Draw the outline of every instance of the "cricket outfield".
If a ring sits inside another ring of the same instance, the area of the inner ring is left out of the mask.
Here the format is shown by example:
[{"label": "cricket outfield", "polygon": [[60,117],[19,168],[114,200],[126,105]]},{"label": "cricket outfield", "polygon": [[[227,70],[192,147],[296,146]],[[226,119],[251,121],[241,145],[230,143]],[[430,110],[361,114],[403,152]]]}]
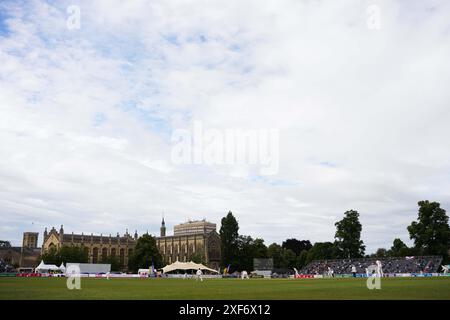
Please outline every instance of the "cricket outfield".
[{"label": "cricket outfield", "polygon": [[429,299],[450,300],[450,277],[396,278],[382,278],[380,290],[369,290],[366,285],[366,280],[357,278],[311,279],[206,279],[202,282],[189,279],[112,278],[108,280],[104,278],[81,278],[81,290],[71,290],[67,289],[65,278],[38,278],[0,277],[0,300],[17,299],[33,300],[52,299],[86,299],[90,300],[103,299],[159,299],[163,300],[196,299],[208,300],[217,299],[229,300],[250,299],[286,300],[301,299]]}]

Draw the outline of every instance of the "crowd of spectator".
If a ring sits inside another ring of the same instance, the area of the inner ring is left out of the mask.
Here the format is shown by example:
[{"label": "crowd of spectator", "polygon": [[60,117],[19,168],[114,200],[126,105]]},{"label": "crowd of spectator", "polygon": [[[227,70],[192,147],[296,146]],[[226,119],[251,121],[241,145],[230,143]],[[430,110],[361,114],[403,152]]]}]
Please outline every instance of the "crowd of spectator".
[{"label": "crowd of spectator", "polygon": [[317,260],[313,261],[304,267],[300,272],[302,274],[324,274],[328,272],[328,268],[331,268],[334,272],[334,274],[351,274],[354,265],[358,274],[366,274],[366,268],[372,265],[375,265],[377,260],[381,261],[382,267],[384,273],[437,273],[442,261],[442,256],[415,256],[413,257],[396,257],[374,258],[345,259],[331,260]]},{"label": "crowd of spectator", "polygon": [[9,272],[14,272],[14,267],[8,264],[2,259],[0,259],[0,273]]}]

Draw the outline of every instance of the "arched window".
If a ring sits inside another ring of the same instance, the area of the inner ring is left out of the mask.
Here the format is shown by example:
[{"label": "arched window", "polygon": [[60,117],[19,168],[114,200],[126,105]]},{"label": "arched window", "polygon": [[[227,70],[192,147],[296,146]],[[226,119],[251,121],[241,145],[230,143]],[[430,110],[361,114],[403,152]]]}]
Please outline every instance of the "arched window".
[{"label": "arched window", "polygon": [[89,260],[89,248],[87,247],[83,247],[83,251],[86,258]]},{"label": "arched window", "polygon": [[122,249],[120,249],[120,265],[124,266],[122,265],[124,265],[125,257],[125,251],[122,247]]},{"label": "arched window", "polygon": [[95,247],[93,249],[93,256],[92,261],[93,263],[97,263],[98,261],[98,249],[99,248]]},{"label": "arched window", "polygon": [[111,251],[111,255],[109,255],[113,258],[117,257],[116,256],[116,248],[112,248]]},{"label": "arched window", "polygon": [[103,248],[102,251],[102,261],[106,261],[107,257],[107,248]]}]

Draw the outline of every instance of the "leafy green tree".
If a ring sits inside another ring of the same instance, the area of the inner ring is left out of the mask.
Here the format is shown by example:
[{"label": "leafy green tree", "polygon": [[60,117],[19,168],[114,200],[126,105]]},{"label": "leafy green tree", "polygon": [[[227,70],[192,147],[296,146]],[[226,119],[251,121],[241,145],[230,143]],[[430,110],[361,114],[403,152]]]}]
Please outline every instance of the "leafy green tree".
[{"label": "leafy green tree", "polygon": [[281,267],[284,268],[292,268],[296,266],[296,263],[297,257],[294,251],[290,249],[283,249],[281,254],[282,260]]},{"label": "leafy green tree", "polygon": [[273,264],[275,268],[281,268],[283,263],[282,258],[282,250],[283,250],[281,246],[275,243],[272,243],[267,249],[267,254],[268,258],[272,258],[273,260]]},{"label": "leafy green tree", "polygon": [[253,269],[253,265],[252,248],[253,241],[252,237],[248,236],[239,236],[236,242],[236,256],[231,260],[235,262],[232,265],[232,271],[239,271],[246,270],[248,271]]},{"label": "leafy green tree", "polygon": [[61,261],[60,256],[56,247],[50,247],[46,252],[42,253],[39,259],[40,261],[44,261],[47,264],[51,264],[60,265],[61,263]]},{"label": "leafy green tree", "polygon": [[194,262],[195,263],[199,263],[204,264],[206,263],[204,254],[200,253],[196,252],[198,253],[196,253],[192,255],[191,254],[190,260]]},{"label": "leafy green tree", "polygon": [[230,210],[227,215],[221,220],[221,227],[219,232],[221,241],[222,265],[227,266],[234,263],[237,253],[237,245],[239,234],[239,228],[238,223],[236,219]]},{"label": "leafy green tree", "polygon": [[296,263],[299,268],[303,268],[306,264],[307,263],[307,259],[308,251],[307,250],[303,250],[298,257]]},{"label": "leafy green tree", "polygon": [[55,246],[51,248],[40,256],[40,260],[43,260],[47,264],[54,264],[58,266],[62,263],[66,264],[67,263],[88,263],[88,257],[87,252],[83,251],[83,247],[71,246],[62,246],[58,251]]},{"label": "leafy green tree", "polygon": [[359,213],[354,210],[350,210],[345,212],[345,216],[342,220],[335,223],[336,229],[335,237],[335,241],[336,247],[341,258],[358,258],[364,256],[365,247],[361,238],[362,225],[359,221]]},{"label": "leafy green tree", "polygon": [[304,250],[308,251],[312,246],[311,242],[308,240],[298,240],[294,238],[293,238],[285,240],[282,244],[282,248],[287,249],[291,249],[295,254],[297,257]]},{"label": "leafy green tree", "polygon": [[251,249],[253,258],[267,258],[267,248],[265,244],[264,245],[264,240],[260,238],[256,238],[251,244]]},{"label": "leafy green tree", "polygon": [[118,257],[116,256],[111,256],[111,255],[101,259],[101,263],[108,264],[112,265],[111,266],[111,271],[120,271],[124,268],[123,267],[120,263],[120,261]]},{"label": "leafy green tree", "polygon": [[290,249],[287,249],[283,248],[277,244],[274,243],[269,246],[268,251],[268,257],[273,259],[273,264],[274,268],[292,268],[296,266],[297,266],[297,257],[294,252]]},{"label": "leafy green tree", "polygon": [[87,263],[88,261],[88,256],[87,252],[84,251],[82,247],[73,246],[62,246],[58,253],[59,255],[59,260],[64,263]]},{"label": "leafy green tree", "polygon": [[375,257],[379,257],[383,258],[388,256],[387,252],[389,252],[384,248],[380,248],[371,256]]},{"label": "leafy green tree", "polygon": [[9,241],[1,240],[0,241],[0,248],[11,247],[11,245]]},{"label": "leafy green tree", "polygon": [[316,242],[313,246],[308,252],[307,254],[306,263],[310,263],[311,261],[316,260],[335,259],[337,254],[336,253],[336,248],[334,243],[330,242]]},{"label": "leafy green tree", "polygon": [[413,221],[407,229],[410,235],[410,238],[414,240],[415,249],[421,254],[430,255],[442,255],[446,261],[448,258],[448,249],[450,245],[450,234],[449,219],[444,209],[440,208],[440,204],[436,202],[430,202],[427,200],[418,202],[419,209],[417,221]]},{"label": "leafy green tree", "polygon": [[411,255],[415,255],[414,249],[413,248],[409,248],[401,239],[397,238],[393,240],[393,244],[389,251],[388,250],[388,255],[392,257],[402,257]]},{"label": "leafy green tree", "polygon": [[133,255],[129,259],[129,269],[135,272],[137,272],[139,268],[144,268],[146,269],[150,267],[153,261],[155,268],[161,268],[163,263],[162,257],[157,248],[156,241],[154,237],[148,234],[145,234],[138,238]]},{"label": "leafy green tree", "polygon": [[267,258],[267,248],[264,243],[264,240],[258,238],[254,239],[249,236],[242,236],[242,235],[238,237],[237,244],[237,254],[234,260],[232,271],[235,270],[241,271],[246,269],[248,271],[253,270],[253,260],[256,258]]}]

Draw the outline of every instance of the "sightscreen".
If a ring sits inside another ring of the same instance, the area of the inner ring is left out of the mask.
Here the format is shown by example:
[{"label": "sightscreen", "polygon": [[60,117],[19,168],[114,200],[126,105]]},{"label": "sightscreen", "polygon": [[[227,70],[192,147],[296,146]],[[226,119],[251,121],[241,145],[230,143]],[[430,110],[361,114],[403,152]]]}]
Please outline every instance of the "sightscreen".
[{"label": "sightscreen", "polygon": [[272,270],[273,268],[273,260],[272,258],[264,259],[260,258],[256,258],[253,260],[254,270]]}]

